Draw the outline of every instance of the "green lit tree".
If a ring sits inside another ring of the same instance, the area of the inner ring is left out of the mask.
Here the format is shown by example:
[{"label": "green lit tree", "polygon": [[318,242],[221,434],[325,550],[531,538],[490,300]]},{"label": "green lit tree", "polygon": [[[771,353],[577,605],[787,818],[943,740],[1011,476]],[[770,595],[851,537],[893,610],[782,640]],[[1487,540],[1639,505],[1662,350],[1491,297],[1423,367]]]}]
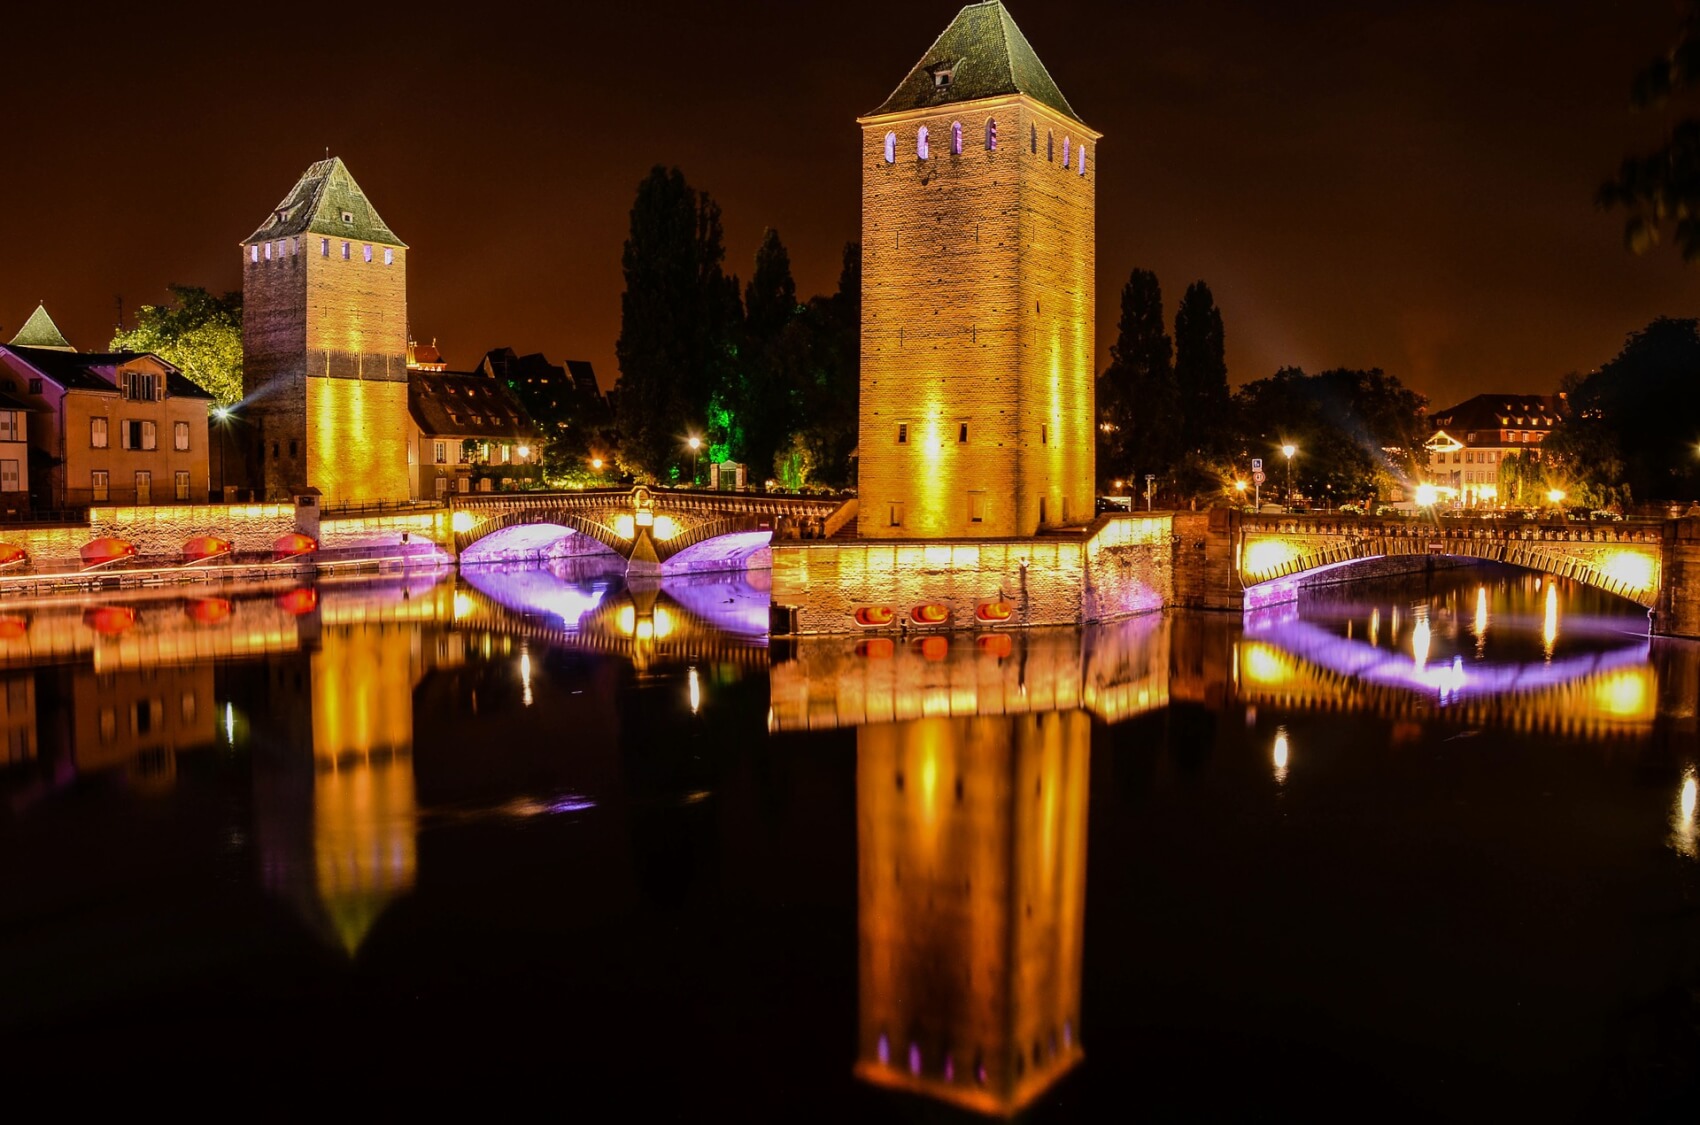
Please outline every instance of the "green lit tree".
[{"label": "green lit tree", "polygon": [[1111,349],[1111,363],[1097,380],[1098,434],[1097,472],[1101,481],[1138,479],[1146,472],[1164,476],[1176,464],[1180,448],[1179,393],[1173,362],[1173,345],[1166,331],[1160,286],[1155,273],[1135,268],[1122,291],[1118,339]]},{"label": "green lit tree", "polygon": [[144,305],[137,311],[135,328],[116,331],[109,345],[113,351],[152,352],[178,367],[184,375],[213,396],[219,405],[232,406],[243,399],[242,296],[234,291],[217,298],[201,287],[171,285],[172,302],[161,306]]},{"label": "green lit tree", "polygon": [[[675,480],[693,460],[685,450],[687,437],[703,432],[716,391],[725,385],[737,357],[735,335],[741,315],[736,280],[723,274],[724,251],[720,209],[711,197],[692,188],[679,170],[655,167],[638,187],[622,258],[626,289],[622,296],[622,327],[615,349],[621,372],[616,397],[616,420],[621,436],[620,456],[628,471],[650,479]],[[699,472],[710,458],[698,457]]]}]

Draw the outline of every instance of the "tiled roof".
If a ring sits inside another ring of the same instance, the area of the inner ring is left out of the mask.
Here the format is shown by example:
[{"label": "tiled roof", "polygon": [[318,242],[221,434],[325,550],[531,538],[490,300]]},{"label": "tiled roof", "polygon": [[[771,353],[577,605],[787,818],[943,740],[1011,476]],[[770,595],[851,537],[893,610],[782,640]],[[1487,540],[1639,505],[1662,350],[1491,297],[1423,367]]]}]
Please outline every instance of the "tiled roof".
[{"label": "tiled roof", "polygon": [[8,346],[7,350],[27,365],[67,390],[86,390],[118,394],[115,372],[121,366],[145,355],[159,363],[166,371],[166,392],[169,397],[194,398],[212,400],[214,396],[186,377],[174,365],[152,353],[119,352],[115,353],[80,353],[41,348]]},{"label": "tiled roof", "polygon": [[333,157],[312,164],[263,224],[243,244],[254,243],[310,233],[405,247],[378,214],[340,158]]},{"label": "tiled roof", "polygon": [[965,6],[883,104],[867,116],[872,117],[918,109],[938,107],[990,97],[1023,94],[1075,120],[1079,119],[1000,0],[988,0]]},{"label": "tiled roof", "polygon": [[535,439],[541,435],[535,423],[507,388],[497,380],[478,373],[412,370],[408,374],[408,393],[410,413],[422,432],[433,436],[461,438]]},{"label": "tiled roof", "polygon": [[9,343],[14,346],[73,351],[72,346],[64,336],[41,303]]},{"label": "tiled roof", "polygon": [[1494,430],[1505,428],[1549,430],[1561,419],[1561,400],[1559,396],[1497,393],[1488,393],[1475,396],[1447,409],[1431,413],[1430,420],[1434,428],[1451,431]]}]

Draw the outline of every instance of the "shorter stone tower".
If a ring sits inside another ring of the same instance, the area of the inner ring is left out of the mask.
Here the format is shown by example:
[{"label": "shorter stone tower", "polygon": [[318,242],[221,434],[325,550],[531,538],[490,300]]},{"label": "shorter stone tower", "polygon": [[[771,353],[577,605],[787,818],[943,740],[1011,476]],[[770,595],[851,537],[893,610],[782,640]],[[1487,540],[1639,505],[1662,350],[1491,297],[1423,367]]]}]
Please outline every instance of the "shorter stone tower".
[{"label": "shorter stone tower", "polygon": [[252,431],[242,436],[250,453],[250,476],[268,499],[284,499],[315,487],[326,503],[366,500],[402,500],[410,496],[408,462],[406,247],[385,224],[339,157],[315,162],[254,233],[242,243],[244,310],[244,401],[241,414]]}]

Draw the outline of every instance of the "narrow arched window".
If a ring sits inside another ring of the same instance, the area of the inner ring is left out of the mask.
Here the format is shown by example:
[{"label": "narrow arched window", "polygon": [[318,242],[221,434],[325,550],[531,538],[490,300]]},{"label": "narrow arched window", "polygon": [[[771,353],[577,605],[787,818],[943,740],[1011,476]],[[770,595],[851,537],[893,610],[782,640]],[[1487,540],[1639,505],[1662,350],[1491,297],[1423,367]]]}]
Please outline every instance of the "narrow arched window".
[{"label": "narrow arched window", "polygon": [[1070,145],[1070,138],[1065,135],[1062,150],[1062,165],[1066,171],[1070,163],[1070,156],[1071,152]]},{"label": "narrow arched window", "polygon": [[1036,155],[1037,149],[1037,136],[1036,125],[1030,125],[1030,152]]},{"label": "narrow arched window", "polygon": [[986,129],[986,135],[985,146],[987,151],[996,151],[998,142],[997,133],[997,123],[995,119],[988,119]]},{"label": "narrow arched window", "polygon": [[1087,160],[1086,145],[1083,143],[1078,146],[1077,153],[1077,158],[1078,174],[1083,177],[1086,175],[1086,158]]},{"label": "narrow arched window", "polygon": [[951,154],[960,156],[962,152],[963,142],[962,126],[960,122],[953,122],[951,128]]},{"label": "narrow arched window", "polygon": [[1055,161],[1055,156],[1054,135],[1049,130],[1047,133],[1047,161]]},{"label": "narrow arched window", "polygon": [[916,151],[918,159],[925,160],[930,159],[930,152],[929,131],[928,127],[923,125],[919,129],[917,134]]},{"label": "narrow arched window", "polygon": [[884,146],[884,158],[886,163],[890,164],[895,162],[896,154],[896,144],[897,140],[895,132],[888,132],[885,137]]}]

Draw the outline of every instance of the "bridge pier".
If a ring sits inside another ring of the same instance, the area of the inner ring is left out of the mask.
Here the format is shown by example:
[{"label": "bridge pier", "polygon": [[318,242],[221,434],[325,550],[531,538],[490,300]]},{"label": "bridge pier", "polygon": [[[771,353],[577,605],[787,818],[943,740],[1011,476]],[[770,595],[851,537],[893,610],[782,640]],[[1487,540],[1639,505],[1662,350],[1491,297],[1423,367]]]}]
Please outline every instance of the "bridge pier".
[{"label": "bridge pier", "polygon": [[1661,565],[1662,583],[1652,614],[1652,632],[1657,635],[1700,639],[1700,519],[1685,518],[1668,521],[1665,528]]}]

